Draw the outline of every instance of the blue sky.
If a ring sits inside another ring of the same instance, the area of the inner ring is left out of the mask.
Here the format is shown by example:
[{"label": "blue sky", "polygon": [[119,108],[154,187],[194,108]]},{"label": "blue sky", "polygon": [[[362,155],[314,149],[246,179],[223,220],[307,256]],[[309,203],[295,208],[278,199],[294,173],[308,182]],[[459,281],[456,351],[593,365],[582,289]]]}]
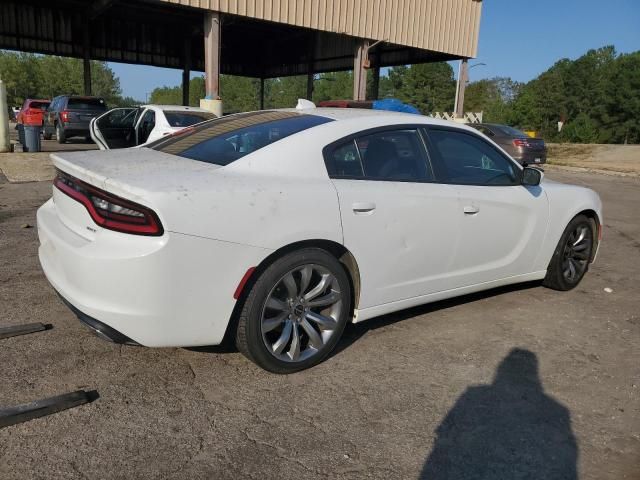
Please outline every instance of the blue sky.
[{"label": "blue sky", "polygon": [[[606,45],[614,45],[618,52],[625,53],[640,50],[640,0],[484,0],[483,4],[478,55],[469,65],[483,63],[470,71],[471,80],[501,76],[507,76],[519,81],[528,81],[544,71],[561,58],[577,58],[588,50]],[[180,85],[182,73],[178,70],[110,63],[112,68],[120,79],[124,95],[131,96],[143,102],[154,87]],[[191,76],[202,75],[196,72]]]}]

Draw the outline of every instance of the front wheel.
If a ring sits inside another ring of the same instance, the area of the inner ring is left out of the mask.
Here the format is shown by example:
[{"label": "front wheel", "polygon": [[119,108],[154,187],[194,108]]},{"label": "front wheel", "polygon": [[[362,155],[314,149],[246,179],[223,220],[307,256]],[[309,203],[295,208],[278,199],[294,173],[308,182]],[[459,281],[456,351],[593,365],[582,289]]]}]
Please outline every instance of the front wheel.
[{"label": "front wheel", "polygon": [[584,276],[588,269],[589,263],[592,257],[595,240],[595,230],[593,221],[584,215],[578,215],[567,226],[558,244],[548,267],[547,272],[543,285],[556,290],[567,291],[576,287]]},{"label": "front wheel", "polygon": [[337,259],[326,251],[314,247],[290,253],[276,260],[260,274],[246,297],[239,319],[236,334],[236,345],[245,356],[266,370],[276,373],[291,373],[311,367],[326,358],[338,343],[351,312],[351,288],[345,269]]}]

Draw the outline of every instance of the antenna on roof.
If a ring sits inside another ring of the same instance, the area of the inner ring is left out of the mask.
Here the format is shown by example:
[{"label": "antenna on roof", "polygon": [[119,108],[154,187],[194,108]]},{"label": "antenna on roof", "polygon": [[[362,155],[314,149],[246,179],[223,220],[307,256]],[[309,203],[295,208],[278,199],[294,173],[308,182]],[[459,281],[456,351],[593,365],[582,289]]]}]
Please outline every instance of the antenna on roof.
[{"label": "antenna on roof", "polygon": [[316,106],[313,102],[306,99],[299,98],[296,107],[297,110],[314,109],[316,108]]}]

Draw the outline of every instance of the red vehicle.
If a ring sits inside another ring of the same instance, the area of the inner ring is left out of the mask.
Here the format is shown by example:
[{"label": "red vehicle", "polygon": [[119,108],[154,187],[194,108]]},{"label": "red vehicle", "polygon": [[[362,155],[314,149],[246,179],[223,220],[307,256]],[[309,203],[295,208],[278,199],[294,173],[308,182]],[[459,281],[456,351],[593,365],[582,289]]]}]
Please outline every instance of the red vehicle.
[{"label": "red vehicle", "polygon": [[42,125],[43,121],[43,114],[50,104],[51,100],[41,99],[26,99],[21,109],[16,116],[16,122],[19,124],[24,124],[28,116],[29,118],[27,123],[32,124]]}]

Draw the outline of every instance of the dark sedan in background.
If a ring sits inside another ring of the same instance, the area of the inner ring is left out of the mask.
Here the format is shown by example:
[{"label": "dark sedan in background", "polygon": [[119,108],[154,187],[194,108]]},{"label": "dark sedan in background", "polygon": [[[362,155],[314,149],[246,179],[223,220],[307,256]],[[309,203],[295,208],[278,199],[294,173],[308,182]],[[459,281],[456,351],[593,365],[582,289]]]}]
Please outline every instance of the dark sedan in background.
[{"label": "dark sedan in background", "polygon": [[93,118],[103,114],[107,109],[105,102],[102,98],[87,96],[79,96],[61,95],[53,99],[44,115],[43,128],[43,135],[46,140],[51,139],[53,134],[59,143],[65,143],[69,137],[78,136],[84,137],[87,141],[91,141],[89,130],[89,123]]},{"label": "dark sedan in background", "polygon": [[547,149],[543,139],[529,137],[526,133],[506,125],[482,123],[484,124],[468,124],[486,135],[499,145],[517,161],[522,164],[528,164],[533,165],[546,163]]}]

